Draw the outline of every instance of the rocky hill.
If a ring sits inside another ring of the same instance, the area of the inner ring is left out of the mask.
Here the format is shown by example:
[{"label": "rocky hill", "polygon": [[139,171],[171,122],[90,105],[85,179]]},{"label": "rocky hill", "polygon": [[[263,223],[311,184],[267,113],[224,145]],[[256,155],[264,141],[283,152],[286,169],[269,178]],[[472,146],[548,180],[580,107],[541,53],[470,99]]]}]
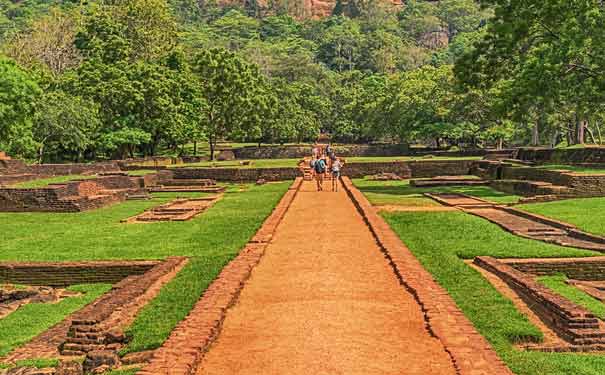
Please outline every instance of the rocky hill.
[{"label": "rocky hill", "polygon": [[[240,5],[248,9],[255,8],[262,15],[267,15],[276,13],[274,8],[287,8],[287,12],[296,18],[301,19],[311,18],[316,19],[327,17],[332,14],[339,0],[297,0],[284,2],[278,5],[279,1],[271,0],[219,0],[219,3],[225,5]],[[393,7],[395,9],[401,7],[406,0],[377,0]],[[347,15],[347,9],[350,9],[352,1],[357,1],[362,4],[364,0],[341,0],[339,5],[343,8],[343,12]]]}]

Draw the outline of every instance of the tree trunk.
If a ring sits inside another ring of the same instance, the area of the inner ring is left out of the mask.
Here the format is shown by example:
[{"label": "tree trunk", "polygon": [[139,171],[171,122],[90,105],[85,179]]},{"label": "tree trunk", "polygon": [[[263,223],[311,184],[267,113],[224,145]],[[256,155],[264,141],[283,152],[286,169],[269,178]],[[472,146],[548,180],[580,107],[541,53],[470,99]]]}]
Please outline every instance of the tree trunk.
[{"label": "tree trunk", "polygon": [[592,130],[588,127],[588,123],[586,121],[585,131],[587,132],[589,137],[590,137],[591,141],[593,144],[597,144],[597,141]]},{"label": "tree trunk", "polygon": [[193,155],[196,156],[197,156],[197,141],[194,141],[194,146]]},{"label": "tree trunk", "polygon": [[584,120],[580,120],[580,118],[576,113],[576,143],[580,145],[585,143],[585,122]]},{"label": "tree trunk", "polygon": [[209,137],[210,156],[210,160],[213,161],[214,161],[215,145],[216,145],[215,141],[213,137]]},{"label": "tree trunk", "polygon": [[594,124],[597,130],[598,138],[598,142],[600,146],[603,143],[602,138],[602,136],[600,126],[598,122]]},{"label": "tree trunk", "polygon": [[556,147],[559,135],[559,130],[555,130],[555,133],[554,131],[553,136],[551,142],[551,148],[555,148]]},{"label": "tree trunk", "polygon": [[498,140],[497,146],[497,150],[502,150],[503,148],[503,139],[501,136]]},{"label": "tree trunk", "polygon": [[532,132],[532,143],[531,141],[532,146],[539,146],[540,142],[539,135],[539,123],[540,122],[536,121],[533,127]]}]

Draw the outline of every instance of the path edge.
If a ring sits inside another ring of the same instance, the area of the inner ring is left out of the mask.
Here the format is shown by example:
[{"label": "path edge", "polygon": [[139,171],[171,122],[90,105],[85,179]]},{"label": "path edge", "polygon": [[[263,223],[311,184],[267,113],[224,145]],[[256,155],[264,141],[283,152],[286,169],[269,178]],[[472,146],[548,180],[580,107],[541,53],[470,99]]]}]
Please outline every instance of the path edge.
[{"label": "path edge", "polygon": [[458,374],[465,375],[513,375],[513,373],[503,362],[486,339],[481,335],[458,307],[447,291],[438,284],[381,216],[377,214],[365,196],[356,188],[348,177],[342,177],[342,185],[367,224],[372,234],[391,265],[400,282],[414,297],[421,307],[425,317],[427,328],[442,344],[451,357]]},{"label": "path edge", "polygon": [[236,303],[246,281],[250,276],[253,269],[260,261],[272,237],[299,191],[303,181],[302,177],[297,177],[271,213],[262,224],[260,228],[234,259],[225,266],[217,277],[209,286],[184,320],[178,323],[162,346],[155,351],[150,363],[137,372],[137,375],[156,375],[160,374],[179,375],[190,375],[195,373],[205,354],[221,332],[222,324],[226,316],[228,309]]}]

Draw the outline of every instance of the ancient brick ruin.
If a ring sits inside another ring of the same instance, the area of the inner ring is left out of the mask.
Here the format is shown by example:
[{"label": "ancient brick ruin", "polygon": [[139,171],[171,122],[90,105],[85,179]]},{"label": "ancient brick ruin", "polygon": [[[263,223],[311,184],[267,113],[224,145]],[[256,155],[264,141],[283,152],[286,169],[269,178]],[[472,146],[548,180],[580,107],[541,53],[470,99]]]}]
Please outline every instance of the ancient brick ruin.
[{"label": "ancient brick ruin", "polygon": [[64,183],[50,185],[40,188],[24,188],[0,187],[0,212],[79,212],[98,208],[129,199],[145,197],[147,193],[146,187],[150,182],[149,178],[143,177],[131,177],[122,173],[102,175],[91,179],[76,180]]},{"label": "ancient brick ruin", "polygon": [[527,345],[528,349],[547,351],[567,351],[580,352],[605,350],[605,323],[602,317],[598,317],[583,307],[559,295],[534,279],[539,276],[554,275],[562,273],[573,279],[593,281],[605,281],[605,258],[547,259],[515,260],[500,260],[490,257],[476,257],[473,263],[495,275],[507,284],[513,291],[517,293],[530,309],[535,312],[546,325],[553,330],[564,342],[554,345],[545,346],[539,344]]},{"label": "ancient brick ruin", "polygon": [[562,246],[587,249],[601,252],[605,252],[605,237],[603,237],[582,231],[574,225],[556,220],[503,205],[495,204],[491,202],[461,193],[424,193],[427,197],[431,198],[444,205],[455,207],[464,212],[480,217],[498,225],[505,230],[515,235],[526,238],[556,244]]},{"label": "ancient brick ruin", "polygon": [[190,178],[177,174],[170,170],[158,171],[156,182],[151,188],[151,192],[195,192],[220,193],[227,189],[223,186],[218,186],[215,180],[206,178]]},{"label": "ancient brick ruin", "polygon": [[526,197],[539,197],[531,200],[549,200],[574,197],[586,197],[605,196],[605,174],[582,174],[564,170],[550,170],[525,166],[517,166],[506,162],[487,160],[481,160],[472,164],[471,173],[488,181],[494,189]]},{"label": "ancient brick ruin", "polygon": [[177,199],[169,203],[152,208],[140,214],[124,220],[125,223],[145,223],[165,221],[187,221],[192,219],[213,206],[215,202],[219,200],[222,196],[220,195],[206,197],[185,199]]},{"label": "ancient brick ruin", "polygon": [[189,259],[181,257],[173,257],[163,261],[118,261],[59,263],[0,263],[0,282],[6,282],[30,285],[49,285],[60,287],[83,283],[110,283],[114,284],[110,291],[82,309],[67,317],[60,323],[35,338],[27,344],[14,350],[4,360],[10,362],[26,359],[39,358],[58,358],[62,356],[79,356],[97,350],[119,350],[125,343],[126,338],[123,332],[133,321],[139,311],[156,296],[162,286],[172,279],[185,265]]}]

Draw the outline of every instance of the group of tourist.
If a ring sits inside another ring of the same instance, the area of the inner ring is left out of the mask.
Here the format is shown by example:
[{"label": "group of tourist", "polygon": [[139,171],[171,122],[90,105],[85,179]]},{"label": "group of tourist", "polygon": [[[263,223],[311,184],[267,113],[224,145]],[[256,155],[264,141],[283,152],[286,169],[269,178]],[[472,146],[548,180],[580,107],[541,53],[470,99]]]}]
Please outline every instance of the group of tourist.
[{"label": "group of tourist", "polygon": [[341,170],[344,165],[344,161],[337,157],[335,152],[330,143],[325,147],[320,147],[317,143],[313,145],[312,153],[312,157],[310,164],[311,169],[317,184],[317,191],[323,191],[323,184],[325,176],[331,174],[332,179],[332,191],[338,191],[338,182]]}]

